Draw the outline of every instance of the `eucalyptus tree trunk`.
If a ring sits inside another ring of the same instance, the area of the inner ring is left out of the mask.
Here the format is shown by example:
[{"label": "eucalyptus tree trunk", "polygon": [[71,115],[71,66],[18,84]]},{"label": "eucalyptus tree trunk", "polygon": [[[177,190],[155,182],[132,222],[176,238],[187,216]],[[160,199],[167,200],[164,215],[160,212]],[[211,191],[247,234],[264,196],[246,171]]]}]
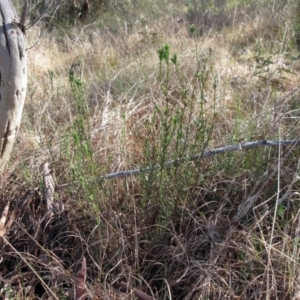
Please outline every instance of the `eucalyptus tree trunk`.
[{"label": "eucalyptus tree trunk", "polygon": [[19,128],[25,99],[27,84],[27,72],[25,46],[25,28],[24,24],[28,7],[28,0],[24,0],[24,6],[21,21],[19,20],[16,12],[11,0],[0,0],[0,175],[3,170],[6,163],[9,159]]}]

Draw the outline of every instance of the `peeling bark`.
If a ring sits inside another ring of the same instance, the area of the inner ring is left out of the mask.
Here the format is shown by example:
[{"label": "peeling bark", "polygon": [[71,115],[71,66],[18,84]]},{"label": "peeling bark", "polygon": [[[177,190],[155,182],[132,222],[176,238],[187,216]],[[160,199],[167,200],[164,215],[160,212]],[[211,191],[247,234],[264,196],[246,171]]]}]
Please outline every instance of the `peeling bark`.
[{"label": "peeling bark", "polygon": [[[6,163],[9,159],[17,134],[20,123],[26,94],[27,82],[26,53],[25,52],[25,32],[22,31],[23,19],[21,24],[11,1],[9,0],[1,0],[0,3],[0,173],[2,172]],[[28,5],[27,0],[23,4]]]}]

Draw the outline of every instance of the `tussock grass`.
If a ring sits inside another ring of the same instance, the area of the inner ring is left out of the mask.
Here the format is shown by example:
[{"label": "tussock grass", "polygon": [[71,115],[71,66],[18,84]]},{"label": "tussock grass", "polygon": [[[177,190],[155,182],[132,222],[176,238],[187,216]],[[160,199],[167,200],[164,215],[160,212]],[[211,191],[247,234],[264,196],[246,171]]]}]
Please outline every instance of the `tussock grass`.
[{"label": "tussock grass", "polygon": [[[299,290],[298,266],[299,262],[299,222],[298,163],[299,149],[295,147],[261,148],[229,153],[165,168],[165,162],[229,144],[265,139],[297,139],[299,128],[299,67],[297,49],[297,17],[293,13],[298,4],[284,1],[249,1],[249,7],[238,1],[229,1],[225,7],[217,1],[206,1],[213,6],[196,8],[208,10],[208,18],[191,25],[193,1],[179,3],[171,0],[163,5],[155,1],[141,1],[135,12],[123,6],[116,10],[111,7],[101,12],[96,9],[84,20],[63,24],[62,20],[55,20],[50,29],[44,31],[39,43],[28,52],[29,84],[23,120],[10,166],[1,178],[1,202],[4,206],[10,201],[10,214],[17,206],[22,209],[5,237],[9,243],[2,243],[2,271],[0,295],[9,299],[45,299],[51,296],[49,289],[60,299],[74,299],[73,289],[83,256],[87,259],[87,273],[86,290],[90,299],[131,299],[112,289],[115,282],[124,281],[158,299],[293,299]],[[49,220],[44,201],[42,167],[45,162],[50,162],[57,188],[53,200],[61,206]],[[157,165],[161,167],[147,174],[108,181],[88,181],[107,173]],[[36,27],[27,33],[29,46],[37,39],[40,28]],[[113,14],[117,23],[107,18]]]}]

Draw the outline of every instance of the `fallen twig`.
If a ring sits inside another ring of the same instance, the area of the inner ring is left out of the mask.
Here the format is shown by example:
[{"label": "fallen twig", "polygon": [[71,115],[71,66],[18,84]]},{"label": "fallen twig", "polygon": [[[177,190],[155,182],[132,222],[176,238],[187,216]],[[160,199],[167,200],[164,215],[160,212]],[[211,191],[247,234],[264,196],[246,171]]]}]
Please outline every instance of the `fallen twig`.
[{"label": "fallen twig", "polygon": [[82,260],[82,265],[81,269],[77,272],[77,276],[75,284],[75,300],[85,300],[87,295],[85,285],[87,269],[86,264],[86,259],[84,256]]},{"label": "fallen twig", "polygon": [[116,289],[125,294],[129,294],[132,293],[135,295],[138,300],[155,300],[153,297],[145,293],[138,289],[132,289],[129,285],[129,284],[122,281],[120,283],[116,283],[112,286]]},{"label": "fallen twig", "polygon": [[43,167],[44,187],[45,199],[47,210],[50,219],[53,214],[53,201],[55,186],[54,181],[49,168],[49,163],[45,163]]},{"label": "fallen twig", "polygon": [[[171,167],[176,164],[181,164],[185,162],[198,160],[202,158],[207,158],[213,156],[217,154],[249,149],[261,147],[269,147],[292,146],[300,146],[300,140],[284,140],[280,141],[258,140],[260,141],[249,142],[232,145],[229,145],[200,153],[190,157],[186,157],[169,161],[164,164],[163,167],[167,168]],[[155,165],[157,166],[128,170],[107,174],[91,179],[85,180],[88,182],[96,182],[96,181],[113,179],[125,177],[138,175],[144,173],[149,173],[149,172],[161,169],[161,165]],[[78,181],[74,181],[76,182],[68,183],[57,186],[57,188],[64,188],[80,182]]]}]

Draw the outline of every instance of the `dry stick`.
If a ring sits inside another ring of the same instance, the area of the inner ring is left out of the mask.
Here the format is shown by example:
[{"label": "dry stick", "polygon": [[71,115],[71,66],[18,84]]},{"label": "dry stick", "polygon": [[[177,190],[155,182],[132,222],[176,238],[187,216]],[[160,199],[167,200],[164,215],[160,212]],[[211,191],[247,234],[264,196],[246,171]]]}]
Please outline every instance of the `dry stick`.
[{"label": "dry stick", "polygon": [[[258,141],[242,143],[234,145],[230,145],[210,150],[204,152],[190,157],[186,157],[166,162],[162,167],[172,167],[173,165],[180,164],[186,162],[199,160],[199,159],[213,156],[217,154],[230,152],[261,147],[269,147],[292,146],[300,146],[300,140],[286,140],[278,141],[260,140]],[[94,182],[106,179],[106,180],[119,178],[137,175],[144,173],[148,173],[152,171],[159,170],[162,166],[156,165],[157,166],[135,169],[112,173],[100,176],[92,179],[88,179],[87,182]],[[74,182],[60,185],[57,186],[57,188],[64,188],[80,182],[75,180]]]},{"label": "dry stick", "polygon": [[123,293],[128,294],[133,292],[138,300],[155,300],[153,297],[145,293],[138,289],[132,289],[129,285],[129,284],[122,281],[119,283],[112,284],[114,285],[112,286],[118,290]]},{"label": "dry stick", "polygon": [[23,33],[24,35],[25,33],[25,23],[27,18],[29,14],[31,4],[31,0],[24,0],[24,2],[21,16],[19,25],[21,30]]},{"label": "dry stick", "polygon": [[44,187],[45,199],[47,211],[48,214],[49,212],[48,218],[50,219],[53,215],[53,199],[54,195],[55,187],[54,181],[50,170],[49,169],[49,163],[45,163],[43,167]]},{"label": "dry stick", "polygon": [[83,256],[81,269],[77,272],[77,276],[75,282],[75,299],[73,300],[85,300],[87,295],[86,290],[85,284],[87,275],[87,273],[86,258]]}]

